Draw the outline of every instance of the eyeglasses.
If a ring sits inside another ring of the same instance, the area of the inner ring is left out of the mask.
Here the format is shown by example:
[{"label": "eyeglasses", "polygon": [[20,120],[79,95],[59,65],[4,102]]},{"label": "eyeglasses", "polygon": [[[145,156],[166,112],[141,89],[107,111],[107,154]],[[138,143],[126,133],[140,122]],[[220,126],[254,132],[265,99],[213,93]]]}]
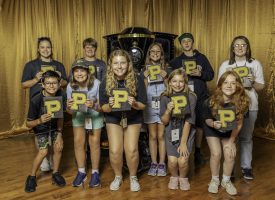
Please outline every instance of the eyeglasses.
[{"label": "eyeglasses", "polygon": [[160,51],[156,51],[150,50],[150,53],[153,54],[160,54],[162,52]]},{"label": "eyeglasses", "polygon": [[247,46],[247,44],[235,44],[234,47],[236,48],[243,47],[241,48],[246,48]]},{"label": "eyeglasses", "polygon": [[58,82],[45,82],[43,83],[47,86],[57,86],[58,84]]}]

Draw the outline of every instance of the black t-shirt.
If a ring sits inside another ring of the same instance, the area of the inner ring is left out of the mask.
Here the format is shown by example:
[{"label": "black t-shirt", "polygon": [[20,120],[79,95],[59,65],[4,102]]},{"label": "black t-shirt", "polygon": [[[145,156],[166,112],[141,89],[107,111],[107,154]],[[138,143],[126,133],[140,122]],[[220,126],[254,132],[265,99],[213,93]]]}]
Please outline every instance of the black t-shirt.
[{"label": "black t-shirt", "polygon": [[[104,113],[106,121],[106,123],[119,123],[122,117],[122,113],[125,113],[125,115],[127,119],[127,123],[130,124],[142,123],[143,119],[142,117],[143,111],[141,110],[136,110],[132,108],[130,109],[132,110],[123,112],[119,111],[107,113]],[[135,97],[136,101],[146,104],[147,100],[146,90],[145,87],[144,82],[138,75],[137,77],[137,96]],[[99,97],[100,105],[108,104],[109,102],[109,97],[106,92],[106,79],[104,79],[100,86],[99,93]],[[125,88],[123,79],[122,81],[118,81],[118,88]]]},{"label": "black t-shirt", "polygon": [[[35,59],[25,64],[21,82],[23,82],[34,79],[37,73],[41,71],[41,66],[44,65],[50,66],[54,66],[56,71],[59,71],[61,74],[61,78],[65,80],[67,80],[66,72],[63,64],[55,60],[53,60],[50,62],[45,62],[40,59]],[[40,92],[42,90],[42,86],[40,82],[38,82],[30,88],[30,99]]]},{"label": "black t-shirt", "polygon": [[[44,94],[43,96],[42,90],[41,92],[34,96],[30,101],[29,109],[28,114],[27,120],[30,121],[36,120],[37,119],[41,117],[41,115],[45,114],[44,102],[43,100]],[[38,125],[32,129],[36,135],[48,134],[51,131],[56,131],[57,129],[57,118],[54,118],[49,121],[45,123]],[[59,90],[56,94],[56,96],[62,96],[63,102],[63,109],[65,112],[66,108],[66,96],[62,90]]]},{"label": "black t-shirt", "polygon": [[[185,121],[186,121],[193,125],[195,124],[196,114],[195,115],[195,110],[197,98],[195,94],[191,92],[189,92],[188,97],[189,103],[190,113],[188,114],[182,118],[171,117],[169,122],[165,127],[165,134],[168,140],[171,140],[171,131],[176,128],[179,128],[180,130],[180,139],[182,136],[182,131]],[[160,116],[163,116],[167,108],[167,104],[171,101],[171,98],[166,96],[161,96],[160,109]]]},{"label": "black t-shirt", "polygon": [[[208,119],[213,119],[215,121],[217,120],[215,116],[213,116],[211,106],[210,108],[209,102],[210,104],[210,99],[208,99],[204,101],[203,105],[202,114],[203,122],[203,126],[204,132],[207,137],[211,136],[216,137],[230,137],[232,131],[221,132],[216,129],[213,128],[207,125],[205,121]],[[233,105],[226,103],[228,104],[224,104],[224,108],[227,108],[232,106]]]}]

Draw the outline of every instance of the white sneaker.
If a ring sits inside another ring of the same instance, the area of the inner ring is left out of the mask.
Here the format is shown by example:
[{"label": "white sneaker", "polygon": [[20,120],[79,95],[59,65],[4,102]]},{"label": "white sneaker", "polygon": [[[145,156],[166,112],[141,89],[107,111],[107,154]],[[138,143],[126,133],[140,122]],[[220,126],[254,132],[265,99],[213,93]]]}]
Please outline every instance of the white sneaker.
[{"label": "white sneaker", "polygon": [[224,187],[225,188],[227,193],[231,195],[236,195],[237,193],[237,191],[235,187],[231,181],[230,180],[226,182],[225,182],[223,179],[221,184],[223,188]]},{"label": "white sneaker", "polygon": [[130,187],[131,191],[136,192],[140,190],[140,185],[136,176],[130,176]]},{"label": "white sneaker", "polygon": [[50,168],[50,164],[47,158],[45,157],[42,162],[40,166],[40,170],[43,172],[47,172],[51,170]]},{"label": "white sneaker", "polygon": [[218,194],[218,190],[220,183],[220,181],[219,180],[211,179],[211,182],[209,183],[208,192],[216,194],[217,192]]},{"label": "white sneaker", "polygon": [[115,178],[110,185],[110,190],[115,191],[119,190],[120,186],[122,183],[122,176],[115,176]]}]

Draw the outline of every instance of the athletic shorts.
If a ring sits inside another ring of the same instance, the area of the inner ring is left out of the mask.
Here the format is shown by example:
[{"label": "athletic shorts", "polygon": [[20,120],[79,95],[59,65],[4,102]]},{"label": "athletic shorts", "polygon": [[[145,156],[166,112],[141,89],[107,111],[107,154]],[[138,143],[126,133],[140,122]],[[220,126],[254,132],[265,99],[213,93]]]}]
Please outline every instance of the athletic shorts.
[{"label": "athletic shorts", "polygon": [[95,111],[90,112],[92,113],[77,112],[73,113],[72,120],[73,127],[85,127],[85,118],[91,118],[92,122],[92,129],[99,129],[103,127],[104,125],[104,119],[103,114]]}]

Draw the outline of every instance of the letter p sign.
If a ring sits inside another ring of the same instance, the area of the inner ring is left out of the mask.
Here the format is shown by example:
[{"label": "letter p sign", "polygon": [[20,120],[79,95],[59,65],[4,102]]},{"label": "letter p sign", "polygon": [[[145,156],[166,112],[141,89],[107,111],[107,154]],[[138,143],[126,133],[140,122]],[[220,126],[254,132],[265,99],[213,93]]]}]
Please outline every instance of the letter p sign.
[{"label": "letter p sign", "polygon": [[151,65],[153,66],[148,66],[149,76],[150,81],[154,81],[158,79],[157,75],[159,75],[161,71],[161,69],[159,65]]},{"label": "letter p sign", "polygon": [[79,93],[75,92],[75,94],[73,91],[72,95],[72,99],[73,97],[74,102],[71,108],[73,110],[78,110],[78,106],[81,105],[85,104],[85,103],[87,99],[86,94],[84,93]]},{"label": "letter p sign", "polygon": [[114,100],[114,104],[112,108],[119,109],[122,107],[121,104],[122,103],[123,103],[127,102],[128,98],[128,91],[124,90],[113,90]]},{"label": "letter p sign", "polygon": [[47,112],[47,114],[51,114],[52,116],[53,117],[54,117],[54,113],[59,112],[61,109],[61,102],[57,100],[47,100],[49,101],[45,101],[44,104],[46,108]]},{"label": "letter p sign", "polygon": [[182,95],[180,96],[172,96],[171,98],[174,104],[173,115],[178,115],[182,114],[182,109],[186,107],[187,105],[187,100],[186,96]]},{"label": "letter p sign", "polygon": [[222,124],[222,128],[226,128],[227,127],[227,123],[230,123],[234,121],[235,119],[235,112],[232,110],[218,110],[218,112],[219,118]]},{"label": "letter p sign", "polygon": [[239,78],[247,77],[249,73],[249,71],[248,67],[239,67],[232,69],[241,77]]}]

